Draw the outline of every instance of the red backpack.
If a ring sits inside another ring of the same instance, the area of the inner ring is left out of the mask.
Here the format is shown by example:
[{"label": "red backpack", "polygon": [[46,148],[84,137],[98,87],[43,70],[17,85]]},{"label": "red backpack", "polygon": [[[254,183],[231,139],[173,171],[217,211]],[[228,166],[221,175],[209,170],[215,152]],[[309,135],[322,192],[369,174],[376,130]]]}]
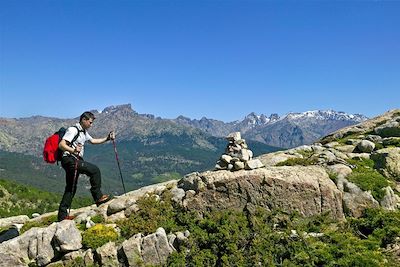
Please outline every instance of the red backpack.
[{"label": "red backpack", "polygon": [[[59,149],[59,142],[63,139],[61,138],[65,135],[66,129],[62,126],[59,130],[52,135],[47,138],[44,145],[43,154],[43,159],[48,163],[54,164],[56,162],[61,160],[62,155],[63,151]],[[75,127],[78,131],[78,132],[71,142],[71,145],[78,137],[80,132],[84,132],[78,129],[78,127],[74,126],[72,127]]]}]

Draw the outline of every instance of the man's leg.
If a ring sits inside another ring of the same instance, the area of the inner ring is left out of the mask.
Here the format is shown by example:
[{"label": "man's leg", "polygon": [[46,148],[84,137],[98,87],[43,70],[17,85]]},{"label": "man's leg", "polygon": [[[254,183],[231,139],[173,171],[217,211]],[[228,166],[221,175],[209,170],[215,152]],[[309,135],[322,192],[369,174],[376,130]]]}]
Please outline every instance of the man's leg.
[{"label": "man's leg", "polygon": [[102,191],[101,190],[101,173],[98,167],[95,165],[91,163],[84,161],[79,161],[78,170],[81,173],[88,175],[90,178],[91,189],[90,190],[93,198],[96,203],[103,195]]},{"label": "man's leg", "polygon": [[70,207],[74,196],[76,191],[76,185],[79,174],[79,172],[78,171],[75,178],[75,159],[72,157],[63,157],[62,162],[62,166],[64,169],[66,173],[66,184],[64,192],[64,194],[60,203],[58,214],[58,220],[61,221],[68,215],[68,210]]}]

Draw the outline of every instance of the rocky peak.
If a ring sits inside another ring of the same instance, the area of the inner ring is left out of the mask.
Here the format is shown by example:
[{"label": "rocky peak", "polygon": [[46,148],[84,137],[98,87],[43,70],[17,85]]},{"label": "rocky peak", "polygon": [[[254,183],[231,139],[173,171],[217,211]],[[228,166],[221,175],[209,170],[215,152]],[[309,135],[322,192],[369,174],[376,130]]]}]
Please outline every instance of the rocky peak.
[{"label": "rocky peak", "polygon": [[156,119],[155,115],[151,114],[139,114],[141,117],[146,118],[152,120],[158,119],[158,116]]},{"label": "rocky peak", "polygon": [[110,106],[103,109],[102,114],[123,114],[127,115],[138,114],[132,109],[131,104],[124,104],[122,105]]},{"label": "rocky peak", "polygon": [[175,120],[177,121],[186,122],[190,122],[191,120],[191,119],[182,115],[178,116]]},{"label": "rocky peak", "polygon": [[280,119],[279,115],[276,113],[272,113],[269,118],[270,122],[274,122]]},{"label": "rocky peak", "polygon": [[262,124],[264,124],[268,122],[269,120],[269,119],[266,115],[262,114],[260,116],[260,120]]},{"label": "rocky peak", "polygon": [[264,114],[258,115],[254,112],[252,112],[246,116],[243,121],[246,125],[254,126],[267,124],[268,123],[270,122],[270,119],[265,115]]}]

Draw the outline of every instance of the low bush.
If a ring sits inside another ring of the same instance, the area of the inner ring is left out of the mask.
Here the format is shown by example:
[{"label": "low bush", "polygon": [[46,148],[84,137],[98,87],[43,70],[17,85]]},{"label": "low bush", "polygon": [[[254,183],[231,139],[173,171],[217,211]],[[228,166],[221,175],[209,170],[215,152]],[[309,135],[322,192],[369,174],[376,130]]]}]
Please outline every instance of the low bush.
[{"label": "low bush", "polygon": [[375,143],[375,149],[373,150],[379,150],[385,148],[385,146],[383,144],[379,143]]},{"label": "low bush", "polygon": [[57,215],[51,215],[46,217],[45,217],[40,220],[34,221],[29,221],[24,224],[20,231],[21,234],[25,232],[34,227],[46,227],[57,221]]},{"label": "low bush", "polygon": [[[203,218],[193,217],[187,227],[191,233],[188,245],[170,256],[168,260],[168,266],[393,266],[393,261],[382,252],[378,240],[360,238],[350,224],[338,224],[333,222],[327,214],[305,218],[296,214],[289,214],[277,211],[269,212],[259,208],[254,215],[246,215],[242,212],[236,211],[214,211],[204,214]],[[305,236],[310,232],[315,232],[323,235],[319,237]]]},{"label": "low bush", "polygon": [[145,197],[138,200],[137,203],[139,210],[126,219],[118,221],[117,224],[121,230],[121,235],[126,238],[129,238],[135,234],[139,233],[146,234],[154,233],[159,227],[163,227],[168,232],[172,230],[176,230],[177,228],[176,221],[175,223],[176,212],[172,204],[171,197],[170,193],[166,192],[159,200],[156,195],[150,195]]},{"label": "low bush", "polygon": [[330,171],[327,171],[328,173],[329,178],[336,184],[337,184],[338,178],[338,174]]},{"label": "low bush", "polygon": [[339,139],[334,140],[336,141],[340,144],[345,145],[349,139],[358,139],[359,133],[350,133],[346,135]]},{"label": "low bush", "polygon": [[305,166],[314,165],[316,164],[316,160],[313,158],[291,158],[277,164],[275,165],[278,166],[294,166],[298,165]]},{"label": "low bush", "polygon": [[387,140],[386,139],[383,143],[384,147],[400,147],[400,138],[398,137],[394,138],[391,138]]},{"label": "low bush", "polygon": [[351,227],[354,231],[360,238],[366,238],[369,240],[376,241],[381,248],[385,248],[388,244],[393,243],[396,237],[400,236],[400,211],[388,211],[381,209],[374,209],[370,208],[365,210],[363,216],[357,219],[351,218],[349,219],[349,223]]},{"label": "low bush", "polygon": [[92,227],[85,231],[82,235],[82,245],[86,248],[90,248],[95,249],[111,241],[117,241],[119,236],[117,232],[113,227],[102,224],[96,224],[96,225]]},{"label": "low bush", "polygon": [[[82,257],[78,257],[70,261],[68,261],[62,264],[60,264],[60,267],[98,267],[99,265],[95,263],[93,264],[86,265],[83,258]],[[59,267],[56,265],[52,265],[54,264],[50,265],[53,267]]]},{"label": "low bush", "polygon": [[96,215],[92,217],[91,218],[92,221],[97,224],[100,223],[104,223],[105,221],[105,219],[103,215],[99,214]]},{"label": "low bush", "polygon": [[346,161],[355,167],[350,175],[345,178],[354,183],[358,186],[364,191],[370,191],[374,198],[379,201],[383,198],[385,193],[382,189],[390,185],[389,181],[374,168],[374,161],[369,159],[356,160],[350,159]]}]

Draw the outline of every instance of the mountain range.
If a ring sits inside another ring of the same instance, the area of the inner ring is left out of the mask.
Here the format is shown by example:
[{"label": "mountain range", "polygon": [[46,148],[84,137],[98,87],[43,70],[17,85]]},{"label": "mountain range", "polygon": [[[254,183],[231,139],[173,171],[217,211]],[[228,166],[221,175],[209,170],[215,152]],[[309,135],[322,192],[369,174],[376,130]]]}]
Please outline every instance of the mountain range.
[{"label": "mountain range", "polygon": [[174,120],[177,124],[191,126],[199,129],[214,136],[221,137],[225,136],[229,133],[239,131],[244,138],[264,143],[275,147],[290,148],[306,144],[310,144],[319,138],[341,128],[362,122],[368,119],[366,116],[359,114],[349,114],[340,111],[324,110],[316,110],[314,111],[308,111],[300,113],[289,113],[281,117],[275,113],[268,116],[263,114],[259,115],[253,112],[248,115],[242,120],[226,123],[218,120],[203,118],[199,120],[193,120],[186,117],[180,116]]},{"label": "mountain range", "polygon": [[[350,115],[343,112],[327,111],[313,111],[301,113],[290,113],[282,117],[275,114],[268,116],[251,113],[242,120],[228,123],[211,119],[192,120],[181,116],[175,119],[165,119],[149,114],[140,114],[133,110],[130,104],[108,107],[101,111],[92,110],[96,117],[94,125],[89,131],[93,137],[106,136],[111,129],[117,132],[117,145],[122,171],[126,181],[127,188],[131,190],[145,185],[172,179],[176,179],[189,172],[212,169],[227,145],[224,137],[231,132],[239,130],[256,156],[289,147],[310,143],[337,129],[363,121],[367,117],[360,115]],[[55,191],[63,191],[63,171],[40,160],[45,139],[60,128],[75,124],[80,118],[65,119],[36,116],[26,118],[0,118],[0,178],[12,179],[27,184]],[[88,146],[85,155],[86,160],[98,163],[102,171],[105,183],[115,193],[121,192],[121,187],[112,143],[98,146]]]}]

